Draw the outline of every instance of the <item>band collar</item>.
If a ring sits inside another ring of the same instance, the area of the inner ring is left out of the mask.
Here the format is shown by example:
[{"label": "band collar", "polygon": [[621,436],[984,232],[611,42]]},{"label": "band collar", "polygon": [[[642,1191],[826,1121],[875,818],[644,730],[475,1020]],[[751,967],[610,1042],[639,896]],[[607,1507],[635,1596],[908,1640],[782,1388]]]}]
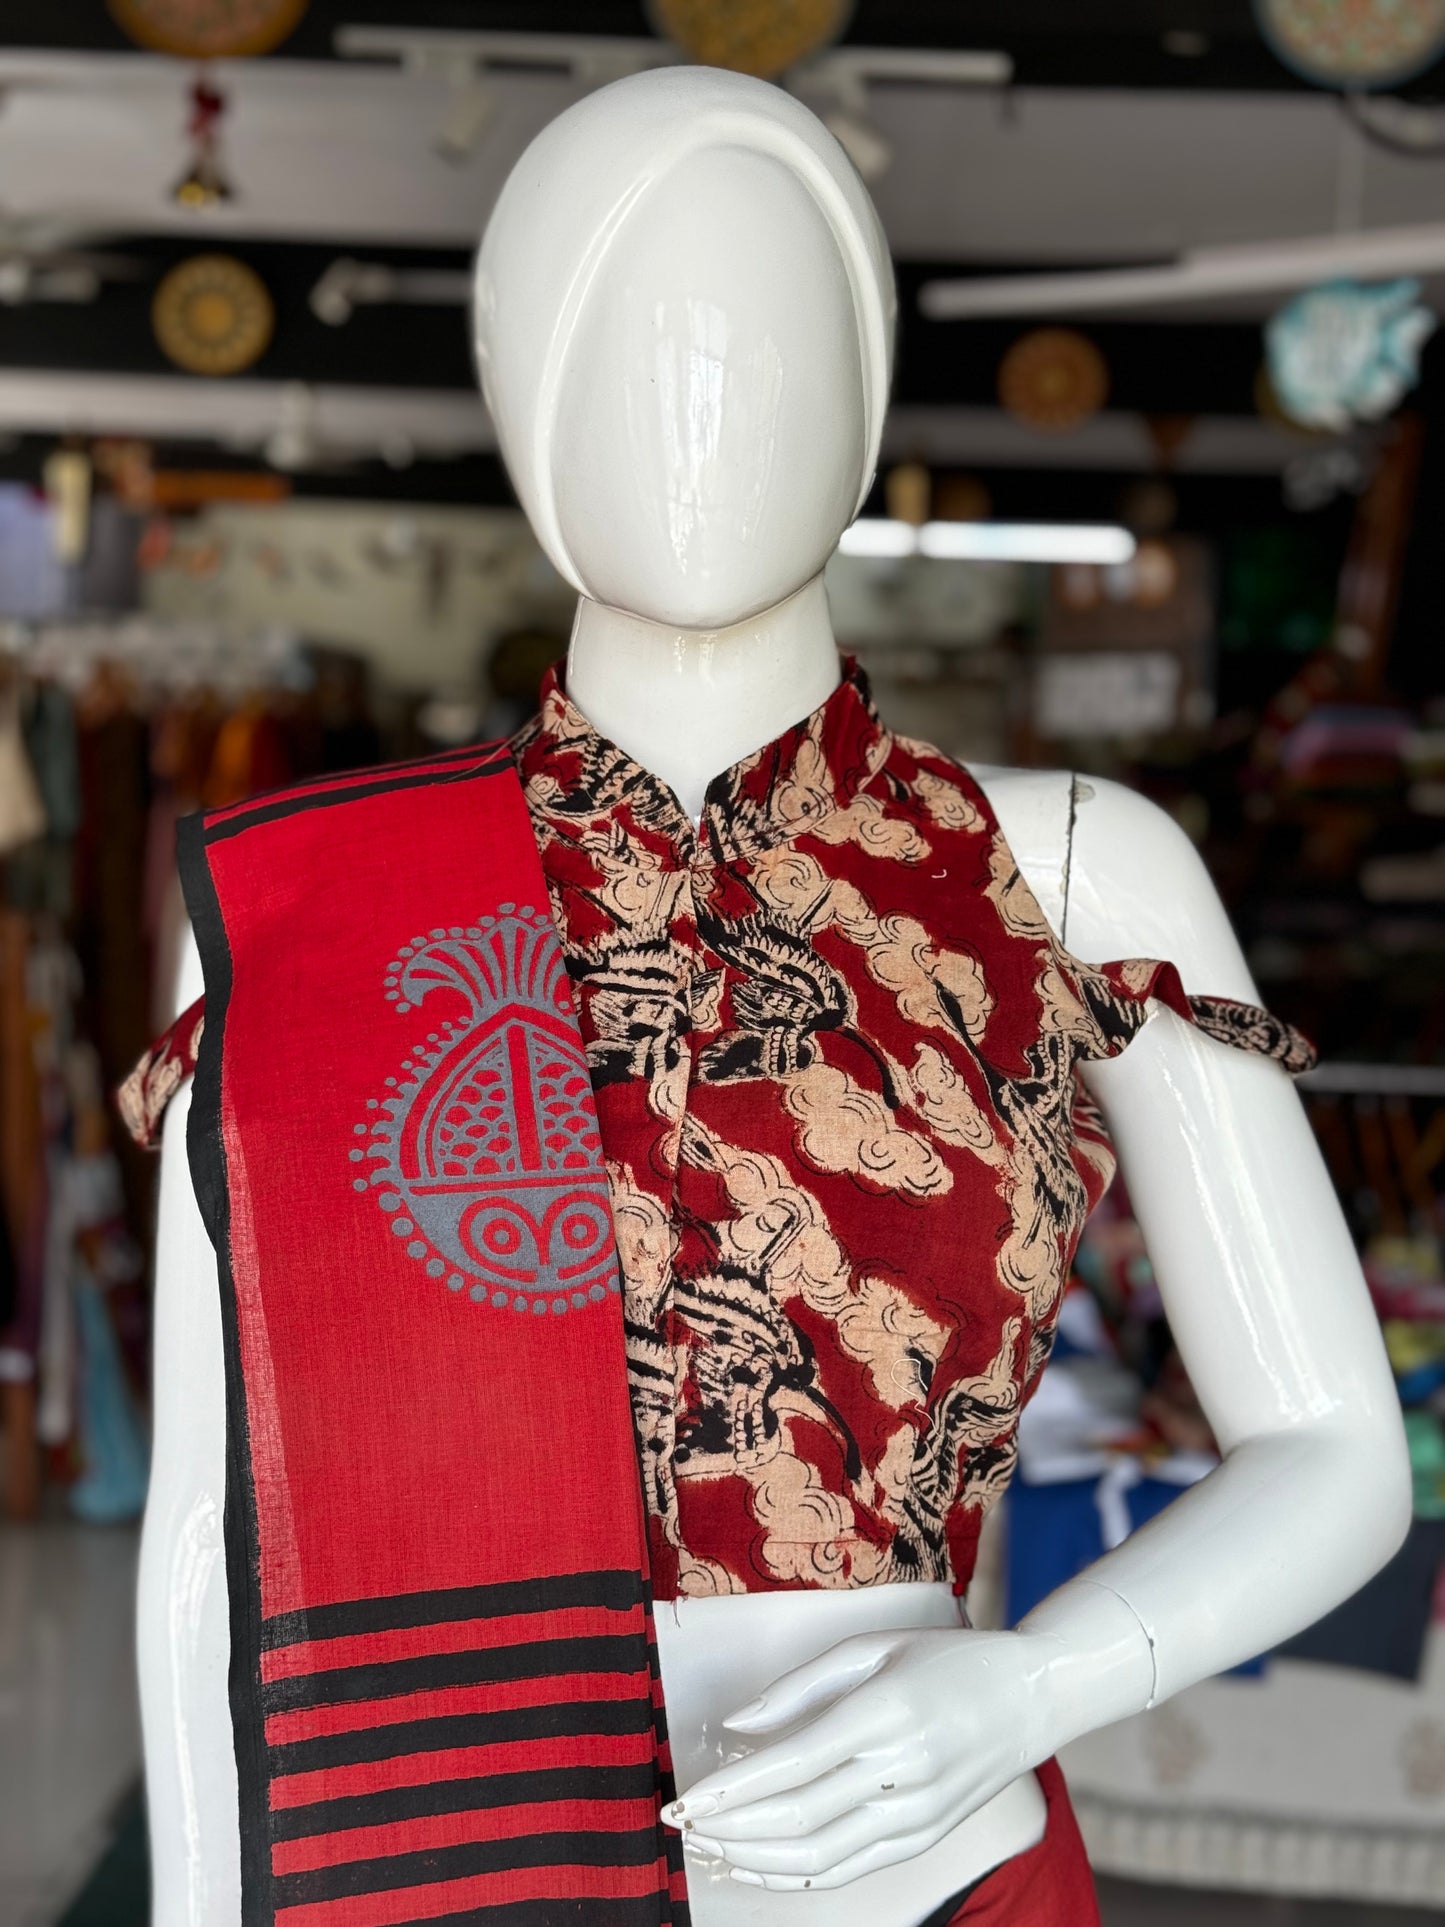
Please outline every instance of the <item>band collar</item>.
[{"label": "band collar", "polygon": [[701,821],[696,829],[670,788],[597,731],[567,695],[561,662],[548,671],[542,684],[540,713],[517,733],[512,744],[530,808],[563,835],[625,810],[639,828],[661,834],[688,857],[725,863],[754,856],[814,827],[850,804],[886,761],[891,740],[877,714],[866,675],[851,657],[845,657],[841,682],[821,705],[774,740],[715,777],[707,789]]}]

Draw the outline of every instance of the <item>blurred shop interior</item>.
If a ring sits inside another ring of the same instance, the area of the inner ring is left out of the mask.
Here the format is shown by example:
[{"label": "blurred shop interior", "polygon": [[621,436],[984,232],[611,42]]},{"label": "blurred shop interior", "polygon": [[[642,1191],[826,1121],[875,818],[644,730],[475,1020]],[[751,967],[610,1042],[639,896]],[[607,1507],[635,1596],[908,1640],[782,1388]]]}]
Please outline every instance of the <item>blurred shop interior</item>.
[{"label": "blurred shop interior", "polygon": [[[1282,1652],[1076,1745],[1064,1761],[1111,1922],[1438,1919],[1445,1895],[1445,338],[1445,16],[1440,0],[1010,0],[484,4],[484,0],[39,0],[0,8],[0,1917],[24,1927],[146,1919],[130,1599],[147,1472],[154,1163],[128,1147],[108,1093],[169,1016],[183,915],[172,864],[177,816],[302,777],[506,734],[529,714],[543,669],[565,651],[572,601],[517,509],[474,378],[467,309],[472,250],[511,163],[542,125],[593,86],[693,57],[776,78],[825,118],[868,183],[894,251],[900,299],[897,377],[876,489],[826,576],[834,622],[892,725],[975,762],[1061,767],[1134,785],[1170,812],[1206,854],[1267,1003],[1321,1046],[1305,1100],[1361,1250],[1408,1419],[1417,1515],[1406,1549],[1366,1591]],[[1215,1447],[1172,1346],[1127,1196],[1117,1186],[1091,1224],[974,1614],[1008,1624],[1211,1466]]]}]

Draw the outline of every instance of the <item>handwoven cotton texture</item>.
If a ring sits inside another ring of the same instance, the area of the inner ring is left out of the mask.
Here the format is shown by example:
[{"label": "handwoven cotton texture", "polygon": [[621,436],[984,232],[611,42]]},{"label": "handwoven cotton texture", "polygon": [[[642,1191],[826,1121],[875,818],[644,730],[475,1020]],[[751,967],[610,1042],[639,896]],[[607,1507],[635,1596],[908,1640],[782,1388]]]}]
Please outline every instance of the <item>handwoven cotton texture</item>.
[{"label": "handwoven cotton texture", "polygon": [[1262,1010],[1185,996],[1173,966],[1140,960],[1091,967],[1068,955],[1050,931],[980,788],[960,764],[886,729],[852,665],[815,713],[713,781],[696,829],[667,788],[593,728],[553,673],[515,749],[578,1002],[596,1096],[624,1277],[628,1348],[658,1597],[944,1579],[967,1586],[982,1518],[1012,1476],[1018,1414],[1046,1358],[1077,1237],[1114,1168],[1105,1133],[1074,1074],[1081,1063],[1117,1054],[1146,1022],[1152,997],[1223,1040],[1304,1069],[1309,1046]]},{"label": "handwoven cotton texture", "polygon": [[[625,1375],[616,1258],[590,1085],[527,813],[504,745],[241,804],[183,825],[181,869],[206,971],[206,1011],[189,1132],[197,1193],[220,1259],[228,1386],[227,1548],[232,1611],[231,1702],[239,1775],[245,1927],[395,1927],[427,1919],[544,1927],[569,1918],[614,1927],[685,1921],[679,1846],[657,1815],[670,1788],[650,1632],[643,1516]],[[171,1080],[153,1055],[140,1080],[158,1095]],[[172,1040],[183,1054],[196,1035],[192,1015]]]}]

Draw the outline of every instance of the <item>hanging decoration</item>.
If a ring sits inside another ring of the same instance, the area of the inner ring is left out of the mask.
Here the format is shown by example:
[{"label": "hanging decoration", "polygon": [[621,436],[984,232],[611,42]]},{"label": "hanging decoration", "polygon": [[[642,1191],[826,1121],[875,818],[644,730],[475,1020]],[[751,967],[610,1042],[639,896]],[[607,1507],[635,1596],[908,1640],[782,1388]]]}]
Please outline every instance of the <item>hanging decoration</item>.
[{"label": "hanging decoration", "polygon": [[226,97],[214,87],[204,72],[194,81],[189,94],[190,112],[186,130],[192,151],[188,167],[172,190],[172,199],[187,209],[200,211],[231,199],[234,191],[222,167],[220,143],[222,122],[226,108]]},{"label": "hanging decoration", "polygon": [[655,28],[698,64],[720,67],[770,80],[821,51],[841,35],[852,12],[852,0],[649,0]]},{"label": "hanging decoration", "polygon": [[1109,384],[1108,368],[1100,351],[1087,337],[1071,329],[1049,327],[1029,331],[1010,347],[999,366],[998,387],[1001,404],[1010,415],[1032,428],[1063,434],[1078,429],[1101,409],[1107,399]]},{"label": "hanging decoration", "polygon": [[1262,34],[1278,58],[1300,76],[1320,86],[1351,92],[1400,86],[1426,71],[1445,55],[1445,0],[1255,0],[1255,11]]},{"label": "hanging decoration", "polygon": [[252,366],[266,350],[274,332],[274,304],[264,283],[251,267],[229,255],[204,253],[181,262],[164,277],[154,297],[152,316],[155,338],[170,361],[187,372],[213,377],[237,375]]},{"label": "hanging decoration", "polygon": [[188,59],[252,57],[269,53],[290,36],[308,9],[309,0],[108,0],[110,11],[122,30],[142,47]]},{"label": "hanging decoration", "polygon": [[932,476],[926,465],[914,460],[893,465],[883,477],[886,512],[890,519],[920,527],[929,520],[931,512]]},{"label": "hanging decoration", "polygon": [[74,566],[83,562],[89,546],[94,473],[91,458],[83,448],[73,445],[57,448],[45,460],[42,471],[43,489],[53,512],[52,538],[55,556],[63,565]]},{"label": "hanging decoration", "polygon": [[1419,302],[1420,283],[1408,278],[1372,286],[1349,281],[1331,282],[1295,297],[1269,321],[1265,334],[1270,387],[1286,417],[1306,427],[1342,431],[1358,420],[1373,421],[1385,416],[1418,381],[1420,348],[1436,326],[1435,316]]}]

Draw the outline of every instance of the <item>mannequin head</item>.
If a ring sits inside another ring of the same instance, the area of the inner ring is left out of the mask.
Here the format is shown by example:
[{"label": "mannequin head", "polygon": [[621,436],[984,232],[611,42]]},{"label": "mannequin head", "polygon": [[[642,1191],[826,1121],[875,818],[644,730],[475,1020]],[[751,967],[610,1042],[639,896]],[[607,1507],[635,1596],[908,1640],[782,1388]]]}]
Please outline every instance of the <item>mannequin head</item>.
[{"label": "mannequin head", "polygon": [[630,78],[591,95],[546,128],[516,164],[484,235],[477,270],[476,331],[482,385],[517,492],[550,559],[584,596],[656,622],[712,631],[776,604],[817,574],[863,501],[876,461],[891,365],[894,294],[887,250],[870,200],[835,140],[805,108],[775,87],[716,70],[679,67]]}]

